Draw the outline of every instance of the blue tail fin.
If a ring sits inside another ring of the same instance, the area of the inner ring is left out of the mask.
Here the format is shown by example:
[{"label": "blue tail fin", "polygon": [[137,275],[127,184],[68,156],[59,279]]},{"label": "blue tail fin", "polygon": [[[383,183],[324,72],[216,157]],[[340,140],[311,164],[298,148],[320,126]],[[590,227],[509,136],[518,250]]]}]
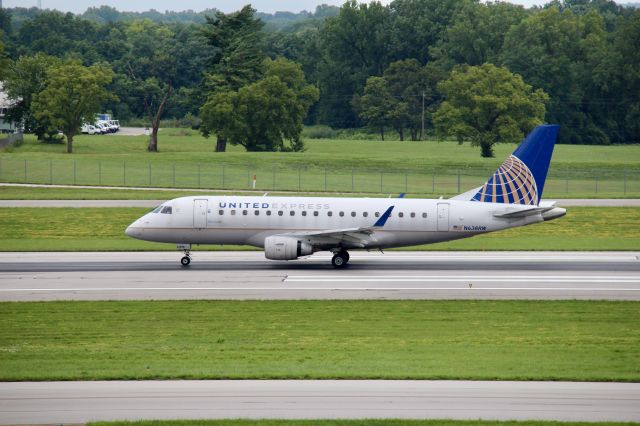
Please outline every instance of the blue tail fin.
[{"label": "blue tail fin", "polygon": [[550,162],[559,129],[559,125],[540,125],[534,129],[491,177],[472,198],[472,201],[512,204],[538,205],[541,199]]}]

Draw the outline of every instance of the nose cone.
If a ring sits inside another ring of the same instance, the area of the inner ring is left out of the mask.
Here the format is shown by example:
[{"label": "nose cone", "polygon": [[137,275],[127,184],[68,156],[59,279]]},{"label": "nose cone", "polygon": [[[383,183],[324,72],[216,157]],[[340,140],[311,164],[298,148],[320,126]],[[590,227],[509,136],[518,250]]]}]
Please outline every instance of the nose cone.
[{"label": "nose cone", "polygon": [[130,237],[139,239],[142,233],[142,229],[140,226],[140,222],[141,221],[137,220],[127,227],[125,231],[125,234]]}]

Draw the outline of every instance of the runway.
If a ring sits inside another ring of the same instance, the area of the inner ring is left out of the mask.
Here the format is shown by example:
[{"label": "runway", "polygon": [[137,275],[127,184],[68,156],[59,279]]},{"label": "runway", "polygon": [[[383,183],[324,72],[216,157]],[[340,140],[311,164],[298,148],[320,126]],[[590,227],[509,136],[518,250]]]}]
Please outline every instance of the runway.
[{"label": "runway", "polygon": [[317,419],[322,418],[406,418],[591,421],[640,421],[640,384],[632,383],[445,381],[172,381],[42,382],[0,383],[0,424],[48,424],[81,423],[100,420],[255,418]]},{"label": "runway", "polygon": [[185,268],[179,265],[180,252],[130,252],[126,253],[0,253],[0,301],[95,300],[241,299],[564,299],[640,300],[640,252],[397,252],[383,253],[353,252],[348,268],[338,270],[331,268],[329,255],[321,253],[299,261],[277,262],[266,260],[262,252],[193,252],[192,266]]}]

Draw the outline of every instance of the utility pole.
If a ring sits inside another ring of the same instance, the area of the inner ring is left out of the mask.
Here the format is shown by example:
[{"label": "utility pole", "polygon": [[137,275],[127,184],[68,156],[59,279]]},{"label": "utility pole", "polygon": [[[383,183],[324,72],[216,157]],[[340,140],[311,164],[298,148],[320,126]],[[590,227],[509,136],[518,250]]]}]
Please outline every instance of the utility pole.
[{"label": "utility pole", "polygon": [[421,131],[420,140],[423,140],[425,128],[425,94],[423,90],[422,95],[422,124]]}]

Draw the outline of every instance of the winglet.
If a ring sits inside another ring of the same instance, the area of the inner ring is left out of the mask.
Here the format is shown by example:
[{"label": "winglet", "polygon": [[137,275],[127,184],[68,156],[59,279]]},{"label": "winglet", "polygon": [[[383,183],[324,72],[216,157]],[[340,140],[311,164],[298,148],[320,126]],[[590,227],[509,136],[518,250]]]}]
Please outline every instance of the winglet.
[{"label": "winglet", "polygon": [[404,193],[400,193],[397,198],[404,198],[406,194]]},{"label": "winglet", "polygon": [[376,222],[373,226],[376,227],[383,227],[390,216],[392,211],[394,208],[394,206],[390,206]]}]

